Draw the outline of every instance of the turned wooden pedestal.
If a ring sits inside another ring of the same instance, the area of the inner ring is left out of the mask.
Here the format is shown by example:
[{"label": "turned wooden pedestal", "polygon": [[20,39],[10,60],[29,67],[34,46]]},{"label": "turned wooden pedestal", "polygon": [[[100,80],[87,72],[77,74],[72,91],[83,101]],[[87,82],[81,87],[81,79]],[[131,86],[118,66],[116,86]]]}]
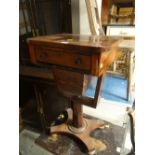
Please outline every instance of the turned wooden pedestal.
[{"label": "turned wooden pedestal", "polygon": [[[86,105],[91,107],[96,108],[98,102],[102,79],[106,72],[107,68],[114,60],[116,56],[117,52],[118,43],[120,42],[120,39],[115,37],[96,36],[88,35],[81,35],[63,34],[58,35],[46,36],[37,37],[29,39],[29,45],[31,60],[34,64],[45,67],[52,67],[52,72],[56,81],[59,91],[69,99],[71,103],[71,109],[68,113],[68,120],[63,124],[56,126],[50,128],[51,134],[56,133],[63,133],[71,135],[74,137],[79,139],[85,146],[90,155],[95,152],[95,145],[91,143],[90,133],[97,128],[103,127],[104,123],[100,121],[96,121],[91,119],[87,119],[83,118],[82,105]],[[83,96],[90,82],[91,75],[98,77],[94,98],[87,97]]]},{"label": "turned wooden pedestal", "polygon": [[58,69],[53,69],[54,76],[57,82],[58,89],[60,90],[62,94],[67,96],[70,98],[71,104],[71,109],[67,111],[68,113],[68,121],[60,125],[56,126],[50,128],[52,134],[53,133],[57,133],[68,134],[75,138],[79,139],[85,146],[86,149],[89,154],[94,154],[95,152],[95,143],[92,143],[91,137],[90,136],[91,132],[100,127],[104,127],[104,123],[102,121],[98,121],[90,119],[83,118],[83,105],[88,105],[94,107],[96,107],[98,100],[101,85],[103,76],[98,77],[95,94],[95,97],[93,98],[82,96],[88,86],[90,81],[89,77],[85,77],[84,74],[71,72],[72,71],[66,71]]}]

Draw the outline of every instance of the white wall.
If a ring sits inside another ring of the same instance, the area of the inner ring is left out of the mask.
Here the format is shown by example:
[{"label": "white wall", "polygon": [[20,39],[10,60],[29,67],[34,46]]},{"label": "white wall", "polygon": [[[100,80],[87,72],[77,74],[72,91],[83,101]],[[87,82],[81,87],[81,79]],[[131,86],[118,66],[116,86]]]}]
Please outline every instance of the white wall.
[{"label": "white wall", "polygon": [[[91,34],[90,30],[88,17],[86,5],[85,0],[71,0],[72,10],[72,27],[73,33],[78,34]],[[101,8],[102,0],[97,0],[99,11],[100,16],[101,14]]]}]

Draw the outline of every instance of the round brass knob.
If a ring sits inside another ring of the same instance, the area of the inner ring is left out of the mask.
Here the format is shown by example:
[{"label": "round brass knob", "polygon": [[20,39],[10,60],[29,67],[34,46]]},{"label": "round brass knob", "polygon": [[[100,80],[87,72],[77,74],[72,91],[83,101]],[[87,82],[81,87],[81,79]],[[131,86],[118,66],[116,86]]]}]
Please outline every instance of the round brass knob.
[{"label": "round brass knob", "polygon": [[49,55],[45,52],[43,52],[39,54],[39,57],[42,58],[47,58],[48,56]]}]

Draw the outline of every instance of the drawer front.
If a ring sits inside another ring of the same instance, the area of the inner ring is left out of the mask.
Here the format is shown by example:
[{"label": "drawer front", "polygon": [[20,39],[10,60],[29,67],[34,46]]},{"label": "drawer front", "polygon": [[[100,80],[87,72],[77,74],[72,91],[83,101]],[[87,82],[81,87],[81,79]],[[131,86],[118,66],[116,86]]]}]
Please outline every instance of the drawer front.
[{"label": "drawer front", "polygon": [[70,92],[75,95],[82,95],[83,90],[84,78],[84,74],[82,74],[75,72],[67,71],[59,69],[54,69],[53,72],[55,78],[59,89],[62,91],[70,93],[68,92]]},{"label": "drawer front", "polygon": [[91,56],[79,54],[72,53],[71,51],[69,52],[58,49],[52,49],[40,48],[36,48],[35,50],[36,60],[40,62],[52,64],[65,66],[75,68],[87,70],[90,70],[91,66]]},{"label": "drawer front", "polygon": [[55,78],[59,89],[64,92],[71,93],[75,95],[83,95],[84,93],[87,89],[90,83],[91,79],[91,77],[77,72],[72,71],[68,71],[59,69],[53,69],[53,73],[54,77]]}]

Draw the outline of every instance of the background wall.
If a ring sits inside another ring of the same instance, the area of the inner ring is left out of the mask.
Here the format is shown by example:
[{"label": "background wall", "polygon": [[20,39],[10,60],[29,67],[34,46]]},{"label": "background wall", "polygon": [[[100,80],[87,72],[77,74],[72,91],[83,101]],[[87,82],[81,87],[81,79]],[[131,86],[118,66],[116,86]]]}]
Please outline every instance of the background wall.
[{"label": "background wall", "polygon": [[[36,35],[45,35],[58,33],[69,32],[71,33],[72,30],[71,25],[71,0],[46,0],[38,0],[34,1],[28,0],[20,0],[19,3],[19,29],[20,35],[30,32],[35,29],[36,30],[38,30],[38,34]],[[25,29],[27,28],[28,30]]]},{"label": "background wall", "polygon": [[[72,33],[79,34],[91,34],[89,26],[89,23],[87,11],[85,0],[73,0],[71,1],[72,13]],[[102,0],[97,0],[98,3],[99,13],[101,16],[101,10]]]}]

